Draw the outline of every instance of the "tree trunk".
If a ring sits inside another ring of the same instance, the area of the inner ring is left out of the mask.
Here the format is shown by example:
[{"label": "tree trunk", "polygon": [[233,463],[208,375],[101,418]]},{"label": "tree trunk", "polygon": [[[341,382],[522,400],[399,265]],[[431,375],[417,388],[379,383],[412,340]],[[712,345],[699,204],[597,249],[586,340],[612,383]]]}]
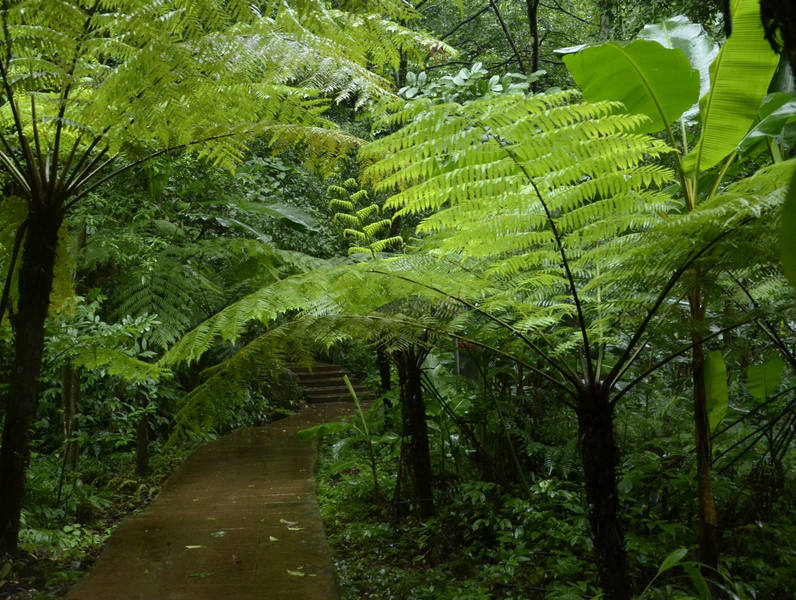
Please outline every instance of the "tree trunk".
[{"label": "tree trunk", "polygon": [[718,548],[718,521],[711,476],[711,461],[710,432],[705,383],[705,365],[704,350],[702,344],[702,328],[705,316],[705,302],[699,289],[688,294],[692,321],[692,343],[695,344],[692,351],[692,370],[695,436],[697,471],[698,497],[700,528],[700,542],[699,547],[700,561],[714,570],[717,566],[719,553]]},{"label": "tree trunk", "polygon": [[11,382],[9,387],[0,458],[0,552],[16,553],[17,549],[20,516],[25,486],[25,476],[29,455],[30,430],[38,405],[38,382],[44,342],[44,329],[52,286],[58,234],[62,219],[61,211],[34,203],[31,209],[19,276],[19,294],[18,311],[14,318],[15,335]]},{"label": "tree trunk", "polygon": [[615,442],[613,424],[613,411],[606,393],[598,389],[584,390],[577,404],[577,411],[579,431],[579,449],[585,477],[586,495],[590,510],[589,517],[601,584],[606,600],[630,600],[627,578],[627,561],[623,531],[619,517],[619,502],[616,469],[618,462],[618,451]]},{"label": "tree trunk", "polygon": [[136,470],[136,474],[140,476],[146,476],[149,472],[149,415],[144,411],[139,418],[136,427],[136,448],[135,452]]},{"label": "tree trunk", "polygon": [[426,415],[421,384],[421,366],[424,354],[416,349],[408,349],[397,354],[402,414],[402,456],[405,460],[405,467],[412,489],[410,502],[418,506],[421,518],[426,518],[435,514],[431,478],[431,466]]},{"label": "tree trunk", "polygon": [[391,365],[388,353],[384,349],[382,346],[377,346],[377,360],[380,378],[380,388],[382,393],[388,392],[391,388]]},{"label": "tree trunk", "polygon": [[78,409],[78,405],[80,390],[80,378],[78,370],[70,363],[62,367],[61,373],[62,383],[63,429],[65,444],[65,452],[64,465],[71,470],[76,470],[79,449],[77,441],[73,439],[75,431],[75,420]]},{"label": "tree trunk", "polygon": [[[538,14],[539,0],[526,0],[527,15],[531,40],[531,64],[530,71],[533,73],[539,70],[539,44],[538,21]],[[531,85],[531,90],[535,92],[537,88],[537,82],[534,81]]]}]

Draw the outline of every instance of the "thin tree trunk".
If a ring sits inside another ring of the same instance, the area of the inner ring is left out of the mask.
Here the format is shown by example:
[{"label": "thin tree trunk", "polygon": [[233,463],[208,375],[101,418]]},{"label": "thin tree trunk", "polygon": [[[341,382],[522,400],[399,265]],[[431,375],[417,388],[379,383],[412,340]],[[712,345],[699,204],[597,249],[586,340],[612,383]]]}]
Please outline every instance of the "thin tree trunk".
[{"label": "thin tree trunk", "polygon": [[58,234],[62,219],[61,210],[48,207],[43,203],[34,203],[30,213],[19,278],[19,294],[18,311],[14,318],[15,331],[14,354],[0,455],[0,553],[17,551],[20,516],[25,487],[25,475],[29,457],[30,430],[38,407],[38,383],[44,343],[44,329],[52,286]]},{"label": "thin tree trunk", "polygon": [[[526,0],[527,14],[531,39],[531,74],[539,70],[539,45],[538,22],[538,14],[539,0]],[[537,85],[535,81],[531,84],[532,91],[536,91]]]},{"label": "thin tree trunk", "polygon": [[692,321],[692,343],[695,344],[692,351],[692,370],[695,436],[697,471],[698,497],[700,528],[700,561],[715,570],[718,562],[718,519],[711,477],[711,460],[710,433],[705,383],[705,365],[704,350],[702,344],[702,328],[705,316],[705,302],[699,288],[688,295]]},{"label": "thin tree trunk", "polygon": [[391,365],[388,353],[384,349],[382,346],[377,346],[377,360],[380,378],[380,388],[382,393],[388,392],[391,388]]},{"label": "thin tree trunk", "polygon": [[400,393],[402,413],[402,434],[403,442],[402,455],[406,460],[406,471],[412,487],[411,502],[418,506],[420,516],[425,519],[435,513],[431,478],[432,474],[426,416],[421,384],[421,372],[422,354],[420,350],[402,350],[397,356],[398,368],[401,389]]},{"label": "thin tree trunk", "polygon": [[577,405],[577,412],[579,431],[579,449],[584,472],[587,499],[590,509],[589,517],[601,584],[606,600],[629,600],[630,596],[627,579],[627,558],[624,543],[624,535],[619,516],[619,502],[616,469],[618,462],[618,452],[615,441],[613,423],[613,411],[606,393],[599,389],[585,390]]},{"label": "thin tree trunk", "polygon": [[139,418],[136,428],[136,448],[135,452],[136,472],[139,476],[145,476],[149,474],[149,415],[144,411]]},{"label": "thin tree trunk", "polygon": [[63,429],[65,444],[65,454],[64,465],[71,470],[76,470],[79,449],[77,441],[73,439],[76,427],[75,424],[76,415],[78,410],[78,401],[80,390],[80,377],[78,371],[71,363],[63,366],[61,371],[62,385]]},{"label": "thin tree trunk", "polygon": [[490,5],[503,31],[507,41],[511,47],[517,61],[520,71],[525,74],[529,75],[521,54],[501,13],[497,5],[494,0],[490,0]]}]

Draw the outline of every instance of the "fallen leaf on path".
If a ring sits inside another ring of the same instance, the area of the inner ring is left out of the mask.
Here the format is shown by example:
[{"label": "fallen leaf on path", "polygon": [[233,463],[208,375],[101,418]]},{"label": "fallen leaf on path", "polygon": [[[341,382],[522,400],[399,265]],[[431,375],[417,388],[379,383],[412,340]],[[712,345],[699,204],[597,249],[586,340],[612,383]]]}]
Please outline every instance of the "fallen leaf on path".
[{"label": "fallen leaf on path", "polygon": [[280,519],[280,523],[287,525],[289,527],[298,525],[298,522],[288,521],[284,519]]},{"label": "fallen leaf on path", "polygon": [[305,576],[305,573],[301,571],[293,570],[287,570],[288,575],[303,577]]},{"label": "fallen leaf on path", "polygon": [[219,530],[210,534],[212,537],[216,537],[216,538],[225,536],[227,532],[223,530]]},{"label": "fallen leaf on path", "polygon": [[269,541],[272,542],[279,541],[278,538],[277,538],[273,536],[269,536]]},{"label": "fallen leaf on path", "polygon": [[287,527],[288,530],[293,531],[299,531],[305,529],[302,527]]},{"label": "fallen leaf on path", "polygon": [[199,549],[206,548],[206,546],[204,545],[186,545],[185,548],[188,549]]}]

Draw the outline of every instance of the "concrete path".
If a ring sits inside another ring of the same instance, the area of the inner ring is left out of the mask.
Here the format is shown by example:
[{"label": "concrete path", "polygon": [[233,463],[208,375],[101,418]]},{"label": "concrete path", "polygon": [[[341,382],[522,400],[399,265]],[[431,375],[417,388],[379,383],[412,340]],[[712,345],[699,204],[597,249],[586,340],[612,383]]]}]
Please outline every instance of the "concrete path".
[{"label": "concrete path", "polygon": [[338,598],[331,557],[315,499],[313,469],[316,457],[316,444],[297,440],[298,429],[333,420],[354,411],[351,403],[329,403],[310,406],[299,414],[263,427],[242,429],[200,448],[169,478],[158,497],[144,511],[126,518],[112,535],[103,553],[85,578],[65,597],[70,600],[292,600],[332,600]]}]

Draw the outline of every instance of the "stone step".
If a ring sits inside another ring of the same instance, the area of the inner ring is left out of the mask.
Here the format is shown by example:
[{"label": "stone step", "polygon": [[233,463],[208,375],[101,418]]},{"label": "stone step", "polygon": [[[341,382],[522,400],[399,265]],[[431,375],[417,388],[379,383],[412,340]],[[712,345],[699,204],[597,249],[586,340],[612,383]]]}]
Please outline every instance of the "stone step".
[{"label": "stone step", "polygon": [[326,376],[319,375],[315,376],[305,375],[300,375],[298,376],[302,381],[320,384],[339,385],[344,385],[343,377],[344,373],[334,375]]},{"label": "stone step", "polygon": [[299,375],[305,374],[326,373],[332,372],[333,373],[343,373],[343,369],[338,365],[334,365],[321,363],[317,363],[310,368],[305,366],[295,366],[292,370]]},{"label": "stone step", "polygon": [[[345,372],[339,365],[324,363],[314,363],[312,367],[300,366],[295,366],[291,368],[305,392],[306,399],[310,403],[317,403],[347,401],[352,401],[351,395],[343,379]],[[358,398],[368,397],[369,390],[350,376],[349,378]]]}]

